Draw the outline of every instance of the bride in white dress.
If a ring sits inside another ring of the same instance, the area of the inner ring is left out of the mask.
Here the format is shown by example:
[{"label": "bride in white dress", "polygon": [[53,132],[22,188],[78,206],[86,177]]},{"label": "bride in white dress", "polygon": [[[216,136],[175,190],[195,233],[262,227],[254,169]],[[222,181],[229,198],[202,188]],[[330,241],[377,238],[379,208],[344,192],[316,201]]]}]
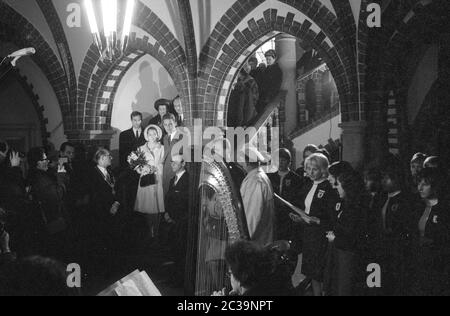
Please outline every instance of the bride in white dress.
[{"label": "bride in white dress", "polygon": [[163,135],[161,128],[155,125],[150,125],[145,129],[144,134],[147,143],[138,149],[146,154],[147,161],[149,161],[151,166],[156,168],[155,180],[156,184],[144,187],[139,184],[134,210],[139,213],[144,214],[147,220],[149,231],[151,238],[157,237],[158,235],[160,216],[165,213],[163,184],[163,180],[164,146],[161,145],[160,141]]}]

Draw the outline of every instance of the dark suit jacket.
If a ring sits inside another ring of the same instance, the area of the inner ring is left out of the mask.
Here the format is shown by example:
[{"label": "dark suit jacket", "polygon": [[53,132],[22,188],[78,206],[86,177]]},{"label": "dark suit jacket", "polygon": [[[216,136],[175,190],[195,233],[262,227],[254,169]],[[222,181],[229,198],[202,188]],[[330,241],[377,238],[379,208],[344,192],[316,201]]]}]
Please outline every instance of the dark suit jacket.
[{"label": "dark suit jacket", "polygon": [[[278,173],[267,174],[275,191],[273,192],[294,205],[298,205],[301,203],[299,195],[301,189],[302,179],[295,173],[291,171],[284,179],[283,184],[283,191],[280,195],[281,185],[281,178]],[[275,204],[277,221],[276,222],[277,240],[292,240],[296,224],[289,217],[291,210],[277,199],[275,199]]]},{"label": "dark suit jacket", "polygon": [[[114,189],[108,184],[99,168],[97,166],[92,169],[89,185],[90,209],[91,214],[98,223],[102,223],[106,224],[107,221],[111,220],[113,216],[110,213],[111,208],[115,202],[120,202],[120,198],[117,193],[117,185]],[[114,175],[109,171],[108,171],[113,182],[115,182]]]},{"label": "dark suit jacket", "polygon": [[64,201],[67,191],[67,181],[68,179],[66,174],[57,174],[55,179],[50,173],[39,170],[35,170],[30,174],[31,194],[35,203],[39,202],[46,218],[47,222],[50,223],[61,218],[62,217],[67,219],[67,214],[64,206]]},{"label": "dark suit jacket", "polygon": [[[332,227],[332,224],[336,222],[336,216],[335,207],[338,200],[339,202],[339,197],[337,191],[333,189],[331,185],[328,181],[325,181],[319,185],[314,196],[309,215],[313,217],[319,218],[321,221],[321,227],[326,231],[331,231]],[[301,189],[300,195],[301,199],[300,208],[304,210],[305,208],[305,201],[308,194],[313,186],[313,182],[310,182]]]},{"label": "dark suit jacket", "polygon": [[364,209],[365,207],[362,202],[352,204],[344,202],[339,202],[336,204],[337,220],[333,230],[336,237],[335,241],[335,245],[338,249],[355,253],[358,251],[358,242],[360,239],[364,225]]},{"label": "dark suit jacket", "polygon": [[[175,175],[173,172],[171,165],[172,155],[172,151],[174,147],[177,143],[183,139],[183,135],[178,132],[177,133],[171,141],[169,141],[169,135],[165,135],[163,139],[164,151],[164,161],[163,180],[163,184],[164,192],[166,195],[169,189],[170,181]],[[176,152],[178,153],[173,153],[176,154],[182,154],[182,152]]]},{"label": "dark suit jacket", "polygon": [[175,180],[175,177],[171,179],[169,189],[166,195],[166,209],[171,218],[177,223],[182,222],[186,223],[188,216],[190,180],[189,175],[186,171],[176,185],[174,184]]},{"label": "dark suit jacket", "polygon": [[131,152],[136,150],[140,147],[144,145],[146,142],[144,134],[144,128],[142,128],[142,132],[139,139],[136,139],[136,135],[134,133],[133,128],[125,131],[120,134],[119,149],[120,163],[120,167],[123,169],[127,167],[128,165],[127,159]]},{"label": "dark suit jacket", "polygon": [[164,129],[162,125],[163,124],[161,116],[158,114],[149,121],[149,125],[155,125],[160,126],[163,130],[164,132]]}]

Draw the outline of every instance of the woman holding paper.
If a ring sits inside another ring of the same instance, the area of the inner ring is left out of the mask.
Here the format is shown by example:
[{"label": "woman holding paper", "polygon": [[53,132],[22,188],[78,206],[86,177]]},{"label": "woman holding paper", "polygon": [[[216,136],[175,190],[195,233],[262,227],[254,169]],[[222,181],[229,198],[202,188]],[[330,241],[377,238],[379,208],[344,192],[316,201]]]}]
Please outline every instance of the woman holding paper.
[{"label": "woman holding paper", "polygon": [[329,161],[323,154],[314,154],[305,161],[307,175],[311,181],[309,184],[305,185],[301,193],[303,201],[302,210],[296,208],[296,214],[290,214],[293,220],[304,224],[303,237],[303,253],[302,274],[312,280],[313,291],[315,296],[323,296],[323,291],[324,271],[326,263],[326,254],[328,242],[326,237],[331,228],[335,215],[334,211],[336,202],[339,198],[337,193],[332,187],[328,180],[328,173]]}]

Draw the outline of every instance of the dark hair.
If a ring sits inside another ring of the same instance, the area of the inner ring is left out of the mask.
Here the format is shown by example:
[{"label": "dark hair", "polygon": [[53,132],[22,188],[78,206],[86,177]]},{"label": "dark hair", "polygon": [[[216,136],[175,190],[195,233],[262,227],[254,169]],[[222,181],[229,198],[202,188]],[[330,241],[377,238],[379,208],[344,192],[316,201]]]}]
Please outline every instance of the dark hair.
[{"label": "dark hair", "polygon": [[418,177],[419,183],[423,181],[431,186],[432,188],[436,193],[438,198],[445,198],[444,193],[445,195],[444,188],[446,187],[445,182],[446,184],[446,178],[444,174],[438,169],[434,168],[425,168],[419,173]]},{"label": "dark hair", "polygon": [[342,187],[345,192],[345,200],[348,204],[355,205],[360,205],[363,201],[362,199],[365,193],[365,187],[363,179],[356,171],[347,170],[338,177],[338,181],[341,183]]},{"label": "dark hair", "polygon": [[103,156],[110,155],[110,151],[104,148],[101,148],[96,151],[96,152],[93,159],[95,163],[98,163],[99,161]]},{"label": "dark hair", "polygon": [[375,167],[372,167],[365,170],[364,171],[364,177],[368,179],[369,181],[373,181],[374,182],[374,186],[372,188],[373,192],[379,192],[381,189],[381,180],[382,178],[380,169]]},{"label": "dark hair", "polygon": [[139,116],[141,119],[142,121],[143,117],[143,114],[141,112],[136,111],[132,112],[132,113],[130,117],[132,121],[134,118]]},{"label": "dark hair", "polygon": [[269,50],[265,53],[265,57],[273,57],[275,59],[277,58],[277,54],[276,54],[275,50],[271,50],[273,49]]},{"label": "dark hair", "polygon": [[331,163],[331,156],[329,152],[329,151],[324,148],[320,148],[322,149],[318,149],[316,152],[316,153],[324,155]]},{"label": "dark hair", "polygon": [[423,164],[425,160],[426,160],[428,156],[426,154],[422,153],[415,153],[413,157],[412,156],[411,163],[419,162],[417,163]]},{"label": "dark hair", "polygon": [[0,151],[2,152],[6,152],[8,148],[8,144],[5,142],[4,141],[0,141]]},{"label": "dark hair", "polygon": [[354,172],[354,170],[350,163],[349,163],[345,161],[340,161],[342,162],[337,162],[333,164],[329,167],[329,174],[336,178],[337,179],[344,174]]},{"label": "dark hair", "polygon": [[64,152],[65,151],[67,147],[71,147],[75,149],[75,145],[69,142],[66,142],[62,144],[60,148],[60,152]]},{"label": "dark hair", "polygon": [[258,65],[258,59],[255,57],[250,57],[248,61],[249,63],[252,62],[256,62]]},{"label": "dark hair", "polygon": [[281,148],[279,151],[279,158],[281,159],[285,159],[289,161],[290,162],[292,162],[292,155],[289,150],[285,148]]},{"label": "dark hair", "polygon": [[[435,156],[430,156],[432,157],[428,157],[424,162],[424,168],[435,168],[440,169],[443,167],[441,161],[439,157]],[[440,170],[443,171],[445,170]]]},{"label": "dark hair", "polygon": [[261,283],[261,267],[264,257],[263,249],[251,242],[245,241],[240,241],[228,247],[225,253],[225,258],[228,265],[236,280],[240,282],[242,286],[249,289],[255,287]]},{"label": "dark hair", "polygon": [[43,159],[44,154],[46,154],[46,152],[44,148],[40,147],[36,147],[31,149],[28,154],[28,163],[31,170],[36,169],[37,167],[38,162],[42,161]]},{"label": "dark hair", "polygon": [[315,145],[309,144],[311,145],[306,146],[303,152],[304,153],[309,152],[307,151],[314,153],[315,153],[320,149]]},{"label": "dark hair", "polygon": [[240,71],[240,75],[247,77],[249,74],[246,69],[242,68]]},{"label": "dark hair", "polygon": [[168,113],[164,115],[162,119],[162,121],[169,120],[173,120],[175,122],[177,121],[175,115],[171,113]]},{"label": "dark hair", "polygon": [[67,285],[67,272],[63,265],[56,261],[51,259],[36,256],[21,260],[8,266],[0,276],[0,296],[54,296],[59,297],[70,296],[74,296],[78,294],[76,290],[70,289]]}]

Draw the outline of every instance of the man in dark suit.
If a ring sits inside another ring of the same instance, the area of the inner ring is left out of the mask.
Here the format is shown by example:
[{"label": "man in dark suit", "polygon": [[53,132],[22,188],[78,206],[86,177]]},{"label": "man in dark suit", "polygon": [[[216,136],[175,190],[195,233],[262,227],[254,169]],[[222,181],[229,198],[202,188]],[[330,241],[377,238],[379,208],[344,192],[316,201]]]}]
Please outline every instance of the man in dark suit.
[{"label": "man in dark suit", "polygon": [[170,181],[175,175],[173,171],[171,158],[172,156],[182,154],[182,152],[176,152],[172,153],[175,145],[183,139],[183,135],[181,135],[178,129],[177,121],[175,115],[168,113],[163,118],[163,122],[164,128],[167,134],[163,137],[164,153],[164,161],[163,178],[163,182],[164,194],[168,194],[167,193],[169,189]]},{"label": "man in dark suit", "polygon": [[89,183],[90,216],[91,220],[92,237],[91,244],[95,246],[95,255],[101,255],[109,257],[117,250],[120,225],[120,216],[119,211],[121,207],[120,201],[122,200],[119,196],[115,178],[110,169],[111,165],[112,157],[109,151],[101,148],[95,155],[94,159],[96,163],[91,175]]},{"label": "man in dark suit", "polygon": [[176,114],[177,121],[177,125],[181,127],[182,126],[184,126],[184,113],[182,101],[180,96],[178,95],[173,101],[173,109],[175,116]]},{"label": "man in dark suit", "polygon": [[[299,193],[301,189],[302,181],[301,177],[289,169],[292,161],[292,157],[290,151],[287,149],[280,149],[279,154],[279,168],[278,172],[269,174],[268,175],[273,187],[275,193],[284,199],[295,205],[299,205]],[[276,214],[276,240],[296,240],[293,236],[295,230],[294,227],[295,223],[289,218],[290,210],[284,205],[280,201],[276,200],[275,202]]]},{"label": "man in dark suit", "polygon": [[157,115],[150,120],[149,125],[155,125],[160,127],[164,132],[163,120],[164,116],[169,113],[170,109],[171,109],[172,101],[171,101],[167,99],[160,99],[155,102],[155,108],[158,113]]},{"label": "man in dark suit", "polygon": [[262,76],[260,91],[260,96],[257,108],[258,114],[263,113],[268,104],[279,94],[282,85],[283,77],[283,73],[277,61],[277,53],[273,50],[269,50],[265,55],[267,61],[268,67],[264,72]]},{"label": "man in dark suit", "polygon": [[146,143],[145,139],[144,130],[142,126],[142,122],[143,118],[142,113],[138,112],[134,112],[131,114],[132,128],[128,130],[121,133],[120,136],[119,154],[120,158],[120,165],[121,169],[125,169],[128,165],[127,159],[131,152],[135,151]]},{"label": "man in dark suit", "polygon": [[189,192],[190,182],[189,175],[185,168],[185,162],[182,156],[178,155],[172,158],[171,166],[175,176],[171,179],[169,189],[166,195],[166,209],[165,220],[168,224],[170,228],[168,237],[170,247],[176,264],[175,269],[176,280],[183,280],[186,255],[188,226],[188,218]]}]

